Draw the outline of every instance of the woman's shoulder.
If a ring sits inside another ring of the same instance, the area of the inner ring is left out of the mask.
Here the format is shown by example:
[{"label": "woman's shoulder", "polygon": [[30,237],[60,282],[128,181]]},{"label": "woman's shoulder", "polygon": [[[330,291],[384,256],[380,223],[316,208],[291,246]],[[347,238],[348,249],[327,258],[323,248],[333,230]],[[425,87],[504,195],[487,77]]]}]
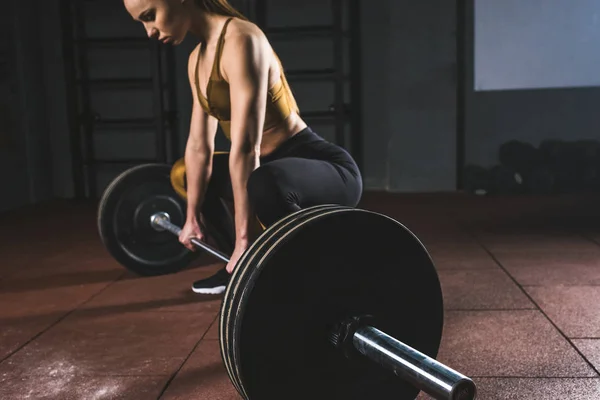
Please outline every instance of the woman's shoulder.
[{"label": "woman's shoulder", "polygon": [[221,55],[224,75],[228,75],[226,66],[233,62],[235,65],[240,59],[240,55],[244,55],[243,59],[253,58],[257,57],[267,59],[266,56],[272,52],[271,46],[265,35],[259,27],[250,21],[234,18],[229,24],[225,33],[224,40],[224,44]]},{"label": "woman's shoulder", "polygon": [[256,24],[251,21],[245,20],[238,18],[233,18],[229,23],[225,37],[225,40],[246,42],[250,41],[256,43],[268,44],[268,41],[264,33]]}]

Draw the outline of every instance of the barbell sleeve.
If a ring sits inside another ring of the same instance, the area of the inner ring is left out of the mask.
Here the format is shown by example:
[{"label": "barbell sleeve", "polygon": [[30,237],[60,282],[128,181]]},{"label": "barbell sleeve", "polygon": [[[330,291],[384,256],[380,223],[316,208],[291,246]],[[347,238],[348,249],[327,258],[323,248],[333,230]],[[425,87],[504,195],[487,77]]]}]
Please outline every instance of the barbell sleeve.
[{"label": "barbell sleeve", "polygon": [[374,327],[366,325],[358,327],[352,337],[352,342],[356,350],[363,355],[382,366],[392,371],[398,376],[437,399],[442,400],[473,400],[476,395],[476,386],[472,380],[447,366],[390,336]]},{"label": "barbell sleeve", "polygon": [[[170,222],[170,218],[168,214],[163,212],[159,212],[152,215],[150,223],[153,228],[157,230],[165,230],[172,233],[176,236],[179,236],[182,230],[180,227]],[[216,249],[201,241],[195,238],[191,238],[191,243],[197,247],[202,249],[225,262],[229,264],[230,257]]]}]

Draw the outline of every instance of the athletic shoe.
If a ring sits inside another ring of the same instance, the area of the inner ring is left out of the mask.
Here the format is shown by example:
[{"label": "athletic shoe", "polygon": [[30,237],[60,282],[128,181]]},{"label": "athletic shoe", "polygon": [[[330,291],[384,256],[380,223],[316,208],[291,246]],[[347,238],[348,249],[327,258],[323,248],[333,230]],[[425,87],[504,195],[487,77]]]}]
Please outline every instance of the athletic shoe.
[{"label": "athletic shoe", "polygon": [[225,268],[222,268],[212,276],[205,279],[199,280],[193,283],[192,289],[195,293],[204,294],[220,294],[224,292],[229,281],[231,276],[226,270]]}]

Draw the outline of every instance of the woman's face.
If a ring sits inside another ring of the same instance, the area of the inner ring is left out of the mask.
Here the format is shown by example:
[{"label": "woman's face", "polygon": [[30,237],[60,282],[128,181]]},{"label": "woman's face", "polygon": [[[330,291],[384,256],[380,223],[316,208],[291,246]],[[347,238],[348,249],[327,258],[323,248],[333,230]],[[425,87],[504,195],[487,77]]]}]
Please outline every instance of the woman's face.
[{"label": "woman's face", "polygon": [[149,37],[155,39],[159,40],[164,43],[169,43],[176,45],[183,41],[188,31],[190,23],[189,13],[186,10],[181,0],[124,0],[125,7],[134,20],[141,22],[144,26]]}]

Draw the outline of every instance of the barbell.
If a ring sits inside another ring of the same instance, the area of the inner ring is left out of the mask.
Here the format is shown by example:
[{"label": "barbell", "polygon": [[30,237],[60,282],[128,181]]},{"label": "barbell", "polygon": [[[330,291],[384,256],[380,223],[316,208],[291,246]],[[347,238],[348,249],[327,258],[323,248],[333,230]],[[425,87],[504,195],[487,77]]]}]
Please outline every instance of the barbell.
[{"label": "barbell", "polygon": [[[285,217],[265,230],[242,255],[235,268],[225,292],[219,316],[219,339],[221,356],[232,385],[244,399],[368,398],[381,399],[414,399],[421,390],[438,399],[466,400],[476,398],[476,387],[472,379],[435,360],[441,342],[443,323],[443,298],[437,272],[423,244],[408,228],[388,216],[372,211],[334,205],[320,205],[301,210]],[[136,215],[139,231],[154,231],[156,235],[167,235],[182,248],[176,237],[180,232],[181,215],[161,206],[172,204],[157,196],[155,206],[145,205],[144,219]],[[192,240],[193,245],[226,262],[230,259],[227,255],[200,240]],[[126,191],[107,190],[104,195],[104,204],[119,203],[122,194],[131,201]],[[99,220],[120,222],[119,218],[106,213],[120,208],[99,207]],[[119,237],[129,243],[134,239]]]},{"label": "barbell", "polygon": [[[97,225],[101,241],[113,258],[129,271],[141,276],[156,276],[177,272],[190,264],[201,253],[191,251],[172,238],[171,235],[156,231],[148,223],[149,217],[159,210],[168,213],[172,221],[177,224],[184,224],[186,215],[186,201],[174,188],[171,181],[172,167],[167,164],[154,163],[139,165],[125,170],[112,180],[102,193],[98,206]],[[219,235],[219,227],[208,226],[211,236],[220,248],[233,248],[232,241],[227,239],[227,235]]]}]

